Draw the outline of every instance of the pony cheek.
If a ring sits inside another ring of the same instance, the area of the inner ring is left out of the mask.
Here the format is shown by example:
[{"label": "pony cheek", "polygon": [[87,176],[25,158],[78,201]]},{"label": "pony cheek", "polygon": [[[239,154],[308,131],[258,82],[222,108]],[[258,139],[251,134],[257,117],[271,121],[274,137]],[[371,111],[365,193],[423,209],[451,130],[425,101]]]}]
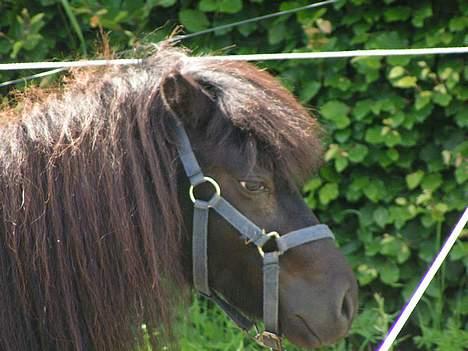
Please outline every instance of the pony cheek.
[{"label": "pony cheek", "polygon": [[227,223],[214,213],[210,214],[208,250],[208,267],[210,287],[220,293],[231,303],[249,315],[261,318],[262,314],[262,263],[261,258],[256,249],[250,245],[246,245],[237,232]]}]

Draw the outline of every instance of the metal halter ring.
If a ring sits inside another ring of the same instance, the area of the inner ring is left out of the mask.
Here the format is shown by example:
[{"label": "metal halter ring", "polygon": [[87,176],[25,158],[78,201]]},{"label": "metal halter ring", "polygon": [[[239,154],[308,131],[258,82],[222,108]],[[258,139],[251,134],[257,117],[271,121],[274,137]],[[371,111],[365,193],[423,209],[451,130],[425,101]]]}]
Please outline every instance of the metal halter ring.
[{"label": "metal halter ring", "polygon": [[194,203],[199,200],[195,198],[194,193],[194,188],[197,186],[206,182],[210,183],[213,187],[215,191],[215,192],[212,196],[209,201],[207,201],[211,206],[215,200],[215,199],[219,198],[221,194],[221,190],[219,185],[214,179],[210,177],[204,176],[203,181],[195,185],[191,185],[189,189],[189,195],[192,202]]},{"label": "metal halter ring", "polygon": [[277,335],[273,333],[267,331],[263,331],[255,336],[254,339],[257,343],[259,345],[263,347],[270,348],[270,350],[279,351],[283,350],[282,345],[282,338]]},{"label": "metal halter ring", "polygon": [[[278,239],[280,238],[280,234],[278,232],[274,231],[264,234],[264,235],[270,238],[273,237],[276,239]],[[262,246],[257,246],[258,251],[262,258],[265,254],[264,252],[263,247],[266,243],[265,241],[265,244],[261,245]]]}]

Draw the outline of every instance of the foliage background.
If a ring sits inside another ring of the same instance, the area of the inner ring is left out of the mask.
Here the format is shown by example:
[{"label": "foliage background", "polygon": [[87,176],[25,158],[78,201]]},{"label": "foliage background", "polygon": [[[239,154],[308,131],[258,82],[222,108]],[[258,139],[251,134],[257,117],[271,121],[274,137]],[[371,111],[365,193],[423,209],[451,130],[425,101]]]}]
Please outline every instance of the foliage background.
[{"label": "foliage background", "polygon": [[[307,204],[336,232],[339,244],[351,263],[360,283],[360,313],[347,340],[329,350],[372,350],[385,334],[391,322],[410,294],[468,201],[468,137],[468,94],[466,56],[447,56],[432,56],[289,61],[260,63],[275,74],[307,105],[311,107],[328,131],[326,166],[305,185],[304,194]],[[0,63],[92,57],[100,50],[100,33],[107,33],[113,50],[131,56],[133,47],[145,42],[156,42],[166,37],[179,22],[190,32],[307,4],[307,1],[225,0],[0,0]],[[201,36],[182,43],[197,52],[252,53],[450,46],[466,46],[468,42],[468,2],[461,0],[453,1],[341,0],[336,4]],[[402,333],[397,350],[463,350],[468,344],[468,302],[467,283],[468,249],[465,232]],[[217,309],[196,298],[188,316],[180,319],[181,350],[233,350],[256,349]],[[33,72],[0,72],[0,82],[26,75]],[[1,87],[0,95],[6,102],[8,90]],[[36,83],[46,85],[55,78],[46,78]]]}]

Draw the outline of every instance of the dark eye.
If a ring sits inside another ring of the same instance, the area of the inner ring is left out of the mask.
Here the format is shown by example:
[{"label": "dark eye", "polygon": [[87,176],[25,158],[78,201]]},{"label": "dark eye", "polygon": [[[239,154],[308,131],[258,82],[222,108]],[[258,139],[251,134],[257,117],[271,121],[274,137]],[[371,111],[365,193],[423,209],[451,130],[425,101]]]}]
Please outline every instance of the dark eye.
[{"label": "dark eye", "polygon": [[268,189],[264,183],[260,181],[244,180],[242,181],[240,181],[241,186],[246,190],[253,193],[264,192],[268,190]]}]

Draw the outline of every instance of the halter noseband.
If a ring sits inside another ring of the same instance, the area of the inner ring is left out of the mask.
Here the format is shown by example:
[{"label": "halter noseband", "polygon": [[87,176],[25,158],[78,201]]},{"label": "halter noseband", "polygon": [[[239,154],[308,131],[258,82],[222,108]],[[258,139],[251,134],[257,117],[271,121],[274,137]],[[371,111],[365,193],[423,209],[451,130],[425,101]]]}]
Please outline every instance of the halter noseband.
[{"label": "halter noseband", "polygon": [[[263,317],[265,330],[255,336],[255,340],[261,345],[276,350],[282,350],[281,338],[278,325],[279,303],[279,257],[288,250],[298,246],[318,240],[328,238],[335,239],[328,226],[323,224],[315,225],[296,230],[280,236],[277,232],[267,233],[252,222],[221,196],[221,190],[217,182],[213,179],[204,175],[194,154],[188,137],[181,122],[174,119],[173,129],[176,140],[177,151],[185,172],[190,182],[189,196],[194,204],[192,251],[194,288],[200,293],[216,302],[235,323],[242,329],[248,333],[256,324],[246,317],[235,307],[222,298],[218,293],[209,287],[208,276],[208,258],[207,254],[208,236],[208,217],[210,208],[214,210],[236,229],[247,244],[255,245],[263,259]],[[210,183],[214,189],[214,193],[208,201],[197,199],[194,194],[194,188],[203,183]],[[277,251],[264,252],[263,247],[269,240],[276,240]]]}]

